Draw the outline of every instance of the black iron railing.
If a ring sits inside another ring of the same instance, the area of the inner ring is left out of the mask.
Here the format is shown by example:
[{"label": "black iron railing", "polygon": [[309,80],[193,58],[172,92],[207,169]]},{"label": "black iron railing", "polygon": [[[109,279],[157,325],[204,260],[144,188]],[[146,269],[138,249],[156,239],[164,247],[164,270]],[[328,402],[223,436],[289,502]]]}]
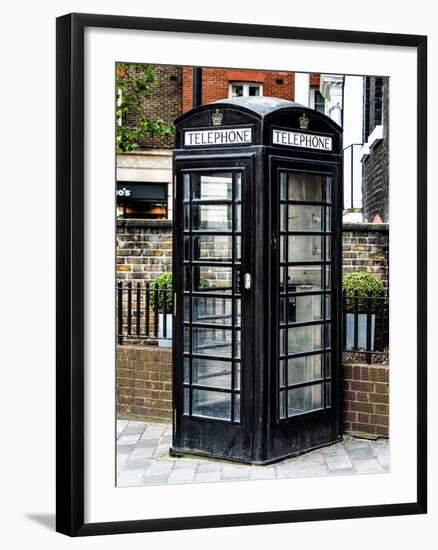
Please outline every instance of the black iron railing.
[{"label": "black iron railing", "polygon": [[171,289],[159,289],[154,283],[144,282],[119,282],[117,284],[117,340],[119,344],[142,340],[146,342],[163,338],[167,339],[172,337],[171,315],[173,310],[173,304],[172,300],[173,294]]},{"label": "black iron railing", "polygon": [[[171,317],[173,310],[172,299],[173,295],[171,289],[159,289],[153,283],[145,282],[121,282],[117,282],[117,340],[119,344],[135,342],[156,343],[161,338],[172,339]],[[347,354],[365,354],[367,363],[371,363],[378,355],[383,359],[387,358],[389,351],[389,299],[387,295],[379,297],[372,296],[370,289],[366,297],[359,296],[357,290],[353,296],[347,296],[343,293],[343,351]],[[228,317],[228,311],[218,312],[214,307],[211,314],[215,319],[219,316]],[[203,309],[208,313],[208,306]]]},{"label": "black iron railing", "polygon": [[387,295],[377,297],[372,295],[371,289],[369,289],[366,296],[359,296],[357,289],[353,296],[347,296],[344,290],[343,295],[343,349],[346,354],[365,354],[367,363],[371,363],[374,355],[374,361],[378,355],[383,359],[387,359],[389,352],[389,296]]}]

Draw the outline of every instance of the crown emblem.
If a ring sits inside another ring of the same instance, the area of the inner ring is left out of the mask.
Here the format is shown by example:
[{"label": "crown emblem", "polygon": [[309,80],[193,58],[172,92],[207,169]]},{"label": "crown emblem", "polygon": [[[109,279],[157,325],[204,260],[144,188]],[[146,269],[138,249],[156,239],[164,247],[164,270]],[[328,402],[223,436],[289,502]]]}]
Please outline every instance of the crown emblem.
[{"label": "crown emblem", "polygon": [[222,123],[223,118],[223,114],[218,110],[220,109],[216,109],[216,110],[212,115],[211,117],[213,126],[220,126]]},{"label": "crown emblem", "polygon": [[299,119],[300,130],[301,129],[308,129],[309,123],[309,118],[303,112],[303,114]]}]

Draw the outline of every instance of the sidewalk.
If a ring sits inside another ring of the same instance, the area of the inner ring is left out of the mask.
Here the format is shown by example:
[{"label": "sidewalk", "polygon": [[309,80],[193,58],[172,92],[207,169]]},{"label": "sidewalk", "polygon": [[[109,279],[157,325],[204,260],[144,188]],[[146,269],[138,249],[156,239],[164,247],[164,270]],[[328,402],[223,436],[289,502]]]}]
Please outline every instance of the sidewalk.
[{"label": "sidewalk", "polygon": [[350,474],[371,474],[388,472],[390,463],[389,452],[389,440],[379,439],[375,441],[353,438],[346,435],[343,442],[268,466],[241,465],[229,462],[202,458],[178,458],[170,457],[168,451],[171,444],[172,429],[170,424],[149,423],[117,420],[117,483],[118,487],[166,484],[267,479]]}]

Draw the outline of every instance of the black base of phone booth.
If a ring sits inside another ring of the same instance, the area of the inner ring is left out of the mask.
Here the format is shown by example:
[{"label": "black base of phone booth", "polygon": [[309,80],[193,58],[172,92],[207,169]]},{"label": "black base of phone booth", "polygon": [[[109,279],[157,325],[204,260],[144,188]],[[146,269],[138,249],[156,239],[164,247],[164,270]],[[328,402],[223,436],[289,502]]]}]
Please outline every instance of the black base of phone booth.
[{"label": "black base of phone booth", "polygon": [[275,98],[248,97],[230,99],[199,107],[181,116],[175,123],[173,269],[175,294],[173,363],[174,403],[172,456],[190,454],[256,464],[268,464],[341,440],[339,400],[341,305],[342,131],[329,117],[295,103]]}]

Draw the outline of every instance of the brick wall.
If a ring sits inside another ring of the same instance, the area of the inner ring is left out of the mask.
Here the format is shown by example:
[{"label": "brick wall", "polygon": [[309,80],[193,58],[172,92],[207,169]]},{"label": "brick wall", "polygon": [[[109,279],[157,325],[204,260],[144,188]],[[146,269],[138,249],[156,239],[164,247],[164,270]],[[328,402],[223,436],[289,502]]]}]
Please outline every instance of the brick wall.
[{"label": "brick wall", "polygon": [[[290,100],[294,100],[294,73],[283,71],[263,71],[232,69],[217,68],[203,68],[202,73],[202,103],[204,104],[228,97],[229,95],[228,87],[230,82],[250,82],[263,84],[263,96],[273,96]],[[192,67],[183,67],[183,90],[182,109],[184,113],[192,108]]]},{"label": "brick wall", "polygon": [[[117,414],[122,417],[172,421],[172,353],[170,349],[161,349],[157,346],[124,345],[118,346],[116,356]],[[372,365],[353,363],[344,363],[343,368],[343,381],[341,405],[345,432],[354,435],[387,437],[389,422],[389,366],[384,364]]]},{"label": "brick wall", "polygon": [[117,347],[116,356],[117,413],[120,417],[124,417],[153,420],[172,420],[172,355],[170,350],[163,350],[156,346],[123,345]]},{"label": "brick wall", "polygon": [[151,281],[161,274],[172,270],[172,222],[166,220],[162,221],[156,220],[122,220],[117,220],[116,248],[117,274],[117,280],[134,280]]},{"label": "brick wall", "polygon": [[383,83],[382,87],[376,86],[377,78],[369,77],[369,105],[365,105],[365,112],[367,112],[368,131],[365,132],[365,137],[372,133],[376,125],[383,125],[383,138],[375,143],[370,149],[369,155],[364,158],[363,165],[362,195],[364,220],[373,221],[376,215],[380,216],[381,220],[386,223],[389,219],[389,78],[380,79]]},{"label": "brick wall", "polygon": [[360,364],[351,364],[345,363],[343,367],[343,383],[342,402],[344,413],[344,431],[353,435],[368,435],[389,437],[389,364],[381,364],[368,365]]},{"label": "brick wall", "polygon": [[[167,125],[171,125],[175,119],[182,113],[182,67],[161,65],[154,65],[154,72],[155,76],[158,81],[156,85],[152,86],[150,97],[142,101],[142,110],[138,115],[130,116],[126,121],[127,125],[138,126],[138,117],[143,115],[149,117],[153,120],[163,120]],[[173,136],[163,136],[157,135],[140,139],[138,143],[141,149],[154,148],[173,148]],[[141,65],[131,65],[129,72],[140,74]]]},{"label": "brick wall", "polygon": [[384,284],[386,288],[388,287],[389,267],[389,224],[353,223],[343,223],[343,273],[363,271],[372,273],[378,277]]}]

